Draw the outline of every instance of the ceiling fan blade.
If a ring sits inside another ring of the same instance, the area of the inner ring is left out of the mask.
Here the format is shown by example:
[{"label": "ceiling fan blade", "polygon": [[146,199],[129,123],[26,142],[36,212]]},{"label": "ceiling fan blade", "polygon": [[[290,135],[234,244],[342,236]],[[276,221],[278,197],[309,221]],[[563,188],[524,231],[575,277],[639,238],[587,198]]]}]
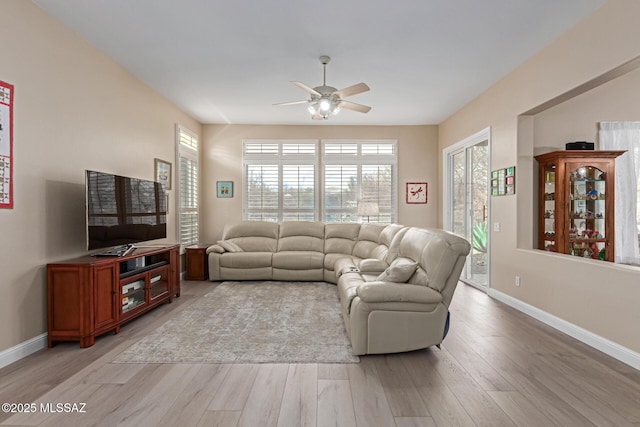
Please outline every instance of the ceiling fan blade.
[{"label": "ceiling fan blade", "polygon": [[333,93],[340,98],[342,98],[354,95],[365,92],[371,89],[364,83],[360,83],[344,88]]},{"label": "ceiling fan blade", "polygon": [[279,103],[277,103],[272,105],[279,106],[295,105],[300,104],[305,104],[309,102],[308,100],[304,100],[300,101],[296,101]]},{"label": "ceiling fan blade", "polygon": [[343,108],[363,113],[368,113],[371,109],[371,107],[343,100],[339,104],[340,107]]},{"label": "ceiling fan blade", "polygon": [[311,87],[310,87],[301,82],[295,81],[290,82],[297,86],[311,94],[320,97],[323,95]]},{"label": "ceiling fan blade", "polygon": [[312,117],[313,120],[323,120],[326,118],[319,112],[321,111],[317,111]]}]

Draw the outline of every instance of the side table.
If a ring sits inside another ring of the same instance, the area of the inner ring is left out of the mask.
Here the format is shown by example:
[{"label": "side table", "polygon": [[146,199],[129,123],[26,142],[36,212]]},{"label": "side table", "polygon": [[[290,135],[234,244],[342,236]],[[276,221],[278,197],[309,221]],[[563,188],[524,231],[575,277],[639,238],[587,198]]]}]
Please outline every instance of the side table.
[{"label": "side table", "polygon": [[206,249],[212,244],[199,244],[201,243],[189,246],[185,248],[186,254],[186,280],[208,280],[209,275],[207,258],[206,253]]}]

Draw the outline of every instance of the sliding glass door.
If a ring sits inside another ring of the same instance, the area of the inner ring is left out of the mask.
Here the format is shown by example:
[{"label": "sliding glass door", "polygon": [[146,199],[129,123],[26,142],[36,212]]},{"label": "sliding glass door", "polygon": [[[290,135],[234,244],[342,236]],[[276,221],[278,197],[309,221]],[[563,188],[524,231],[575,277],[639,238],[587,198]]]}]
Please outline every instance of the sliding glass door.
[{"label": "sliding glass door", "polygon": [[445,176],[445,228],[465,238],[473,245],[460,279],[477,287],[484,288],[488,287],[489,271],[488,193],[489,187],[489,139],[487,130],[452,147],[444,152]]}]

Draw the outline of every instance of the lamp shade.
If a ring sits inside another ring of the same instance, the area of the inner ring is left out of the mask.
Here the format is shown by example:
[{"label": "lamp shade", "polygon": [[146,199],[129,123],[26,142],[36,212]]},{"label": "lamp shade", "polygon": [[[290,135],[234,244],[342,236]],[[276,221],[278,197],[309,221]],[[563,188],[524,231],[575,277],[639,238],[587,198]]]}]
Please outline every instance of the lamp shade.
[{"label": "lamp shade", "polygon": [[360,216],[375,216],[379,215],[379,208],[378,203],[374,202],[358,202],[357,215]]}]

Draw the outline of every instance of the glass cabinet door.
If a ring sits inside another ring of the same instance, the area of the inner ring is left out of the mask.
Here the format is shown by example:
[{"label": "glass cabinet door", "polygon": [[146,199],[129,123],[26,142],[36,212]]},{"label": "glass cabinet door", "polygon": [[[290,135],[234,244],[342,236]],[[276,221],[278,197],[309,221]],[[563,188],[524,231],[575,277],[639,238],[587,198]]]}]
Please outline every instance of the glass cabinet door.
[{"label": "glass cabinet door", "polygon": [[543,210],[544,222],[544,249],[548,251],[557,252],[557,248],[555,230],[556,211],[555,192],[555,177],[556,165],[552,163],[547,163],[544,168],[544,206]]},{"label": "glass cabinet door", "polygon": [[567,172],[569,176],[569,220],[568,224],[569,254],[586,258],[604,260],[606,243],[605,228],[605,204],[606,174],[598,167],[586,166],[568,167]]}]

